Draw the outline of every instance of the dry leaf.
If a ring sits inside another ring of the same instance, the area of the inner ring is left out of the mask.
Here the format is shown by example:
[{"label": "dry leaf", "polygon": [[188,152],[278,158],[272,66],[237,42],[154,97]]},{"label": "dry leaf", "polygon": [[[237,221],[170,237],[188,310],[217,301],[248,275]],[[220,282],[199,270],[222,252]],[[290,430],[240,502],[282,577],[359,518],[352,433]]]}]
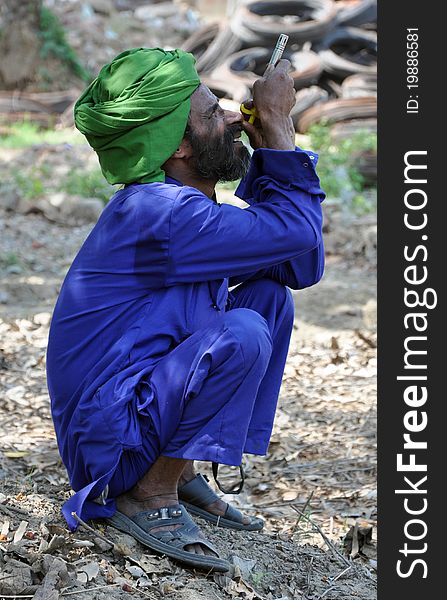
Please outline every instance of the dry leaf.
[{"label": "dry leaf", "polygon": [[0,532],[0,541],[6,541],[8,536],[10,524],[9,520],[6,520],[3,524],[1,529]]},{"label": "dry leaf", "polygon": [[83,583],[87,583],[88,581],[88,576],[85,572],[81,571],[79,572],[78,572],[76,577],[79,582]]},{"label": "dry leaf", "polygon": [[29,455],[30,453],[27,451],[6,451],[8,452],[4,452],[3,455],[9,458],[22,458]]},{"label": "dry leaf", "polygon": [[145,576],[145,571],[140,567],[136,565],[132,565],[128,562],[126,560],[126,570],[135,578],[139,578],[143,576]]},{"label": "dry leaf", "polygon": [[142,555],[136,563],[148,574],[172,573],[173,570],[172,565],[167,558],[160,558],[155,556],[147,555]]},{"label": "dry leaf", "polygon": [[285,492],[282,496],[282,499],[285,501],[291,501],[295,500],[298,496],[298,492],[294,491],[287,491],[289,492]]},{"label": "dry leaf", "polygon": [[28,523],[27,521],[21,521],[19,526],[18,528],[14,534],[13,543],[15,544],[19,542],[23,537],[25,533]]},{"label": "dry leaf", "polygon": [[231,558],[231,563],[237,567],[244,578],[249,578],[256,564],[256,560],[244,559],[234,554]]},{"label": "dry leaf", "polygon": [[53,535],[48,545],[48,547],[47,551],[50,553],[57,549],[61,547],[65,544],[65,537],[61,535]]},{"label": "dry leaf", "polygon": [[363,521],[359,521],[352,526],[344,538],[344,545],[346,550],[353,559],[362,552],[363,547],[371,542],[372,538],[372,525],[368,524]]},{"label": "dry leaf", "polygon": [[89,581],[93,581],[97,577],[99,573],[99,567],[98,563],[94,562],[88,562],[88,563],[78,567],[78,572],[77,576],[78,580],[82,581],[85,583]]}]

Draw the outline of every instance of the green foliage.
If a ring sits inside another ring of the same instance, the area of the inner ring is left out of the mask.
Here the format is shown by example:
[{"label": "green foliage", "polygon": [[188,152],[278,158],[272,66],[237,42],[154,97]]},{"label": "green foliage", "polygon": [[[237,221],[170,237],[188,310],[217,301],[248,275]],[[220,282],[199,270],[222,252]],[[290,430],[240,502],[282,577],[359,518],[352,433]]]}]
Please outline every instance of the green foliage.
[{"label": "green foliage", "polygon": [[[43,197],[48,193],[63,192],[73,195],[100,198],[105,204],[115,192],[118,186],[113,186],[107,183],[99,167],[86,169],[75,160],[71,169],[58,169],[49,163],[28,166],[18,169],[7,170],[0,180],[0,193],[7,193],[16,192],[24,199],[31,200]],[[67,145],[67,152],[70,145],[85,144],[85,138],[77,131],[73,129],[61,130],[42,130],[33,123],[25,121],[8,127],[6,134],[0,135],[0,148],[27,148],[37,145]]]},{"label": "green foliage", "polygon": [[5,254],[0,254],[0,266],[1,268],[5,268],[13,266],[22,266],[22,262],[18,255],[13,252],[9,252]]},{"label": "green foliage", "polygon": [[118,187],[107,183],[99,168],[88,170],[74,168],[65,175],[55,176],[50,166],[46,164],[33,167],[25,172],[13,171],[8,178],[0,182],[0,193],[14,190],[27,200],[31,200],[43,197],[48,193],[63,192],[73,195],[92,198],[99,198],[106,204]]},{"label": "green foliage", "polygon": [[12,175],[12,181],[10,182],[15,189],[19,190],[24,199],[31,200],[42,196],[45,190],[45,181],[47,177],[45,174],[46,169],[42,167],[30,169],[32,170],[26,174],[19,172],[14,172]]},{"label": "green foliage", "polygon": [[[67,65],[72,71],[76,75],[83,81],[88,82],[92,80],[92,75],[81,65],[75,52],[66,39],[64,30],[58,19],[54,13],[46,7],[42,7],[40,21],[40,31],[39,33],[42,43],[40,54],[42,59],[52,56],[58,58],[62,63]],[[41,74],[44,79],[51,81],[51,73],[45,71],[45,67],[41,67]]]},{"label": "green foliage", "polygon": [[72,129],[60,130],[42,129],[37,125],[25,119],[24,121],[8,126],[6,134],[0,134],[0,148],[24,148],[39,144],[58,144],[67,143],[72,144],[85,143],[85,138],[76,130]]},{"label": "green foliage", "polygon": [[375,197],[374,188],[368,184],[356,166],[359,154],[363,152],[377,152],[377,134],[366,131],[360,131],[336,144],[331,140],[330,129],[325,125],[319,124],[313,126],[309,133],[311,148],[320,155],[317,169],[321,180],[322,186],[329,198],[336,199],[342,199],[350,210],[357,214],[364,214],[375,210]]},{"label": "green foliage", "polygon": [[95,169],[90,171],[71,171],[61,183],[60,187],[61,191],[65,191],[69,194],[78,195],[86,197],[93,197],[101,199],[106,204],[116,190],[116,186],[110,185],[105,179],[100,169]]},{"label": "green foliage", "polygon": [[257,571],[253,573],[252,573],[250,577],[252,583],[255,587],[259,587],[260,585],[266,578],[271,577],[272,573],[268,571]]}]

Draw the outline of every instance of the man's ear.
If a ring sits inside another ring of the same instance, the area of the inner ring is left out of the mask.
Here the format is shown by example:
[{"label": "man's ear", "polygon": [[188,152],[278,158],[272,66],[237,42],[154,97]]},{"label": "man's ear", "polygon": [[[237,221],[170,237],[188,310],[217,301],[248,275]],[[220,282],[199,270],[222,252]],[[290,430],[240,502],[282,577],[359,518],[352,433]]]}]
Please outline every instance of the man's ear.
[{"label": "man's ear", "polygon": [[180,144],[178,148],[174,153],[171,158],[178,159],[188,159],[192,157],[193,153],[193,151],[190,143],[185,137]]}]

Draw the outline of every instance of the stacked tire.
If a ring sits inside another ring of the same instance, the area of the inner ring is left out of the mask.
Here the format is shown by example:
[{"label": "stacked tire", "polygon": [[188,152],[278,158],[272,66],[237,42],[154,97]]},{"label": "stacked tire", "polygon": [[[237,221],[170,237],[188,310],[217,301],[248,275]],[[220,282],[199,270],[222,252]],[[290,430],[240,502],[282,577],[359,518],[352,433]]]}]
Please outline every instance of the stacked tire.
[{"label": "stacked tire", "polygon": [[263,74],[279,35],[284,32],[289,38],[284,58],[290,59],[297,98],[292,115],[296,130],[305,134],[314,123],[323,122],[337,125],[339,136],[343,130],[342,124],[351,124],[357,130],[364,124],[367,129],[373,129],[377,115],[377,0],[240,0],[234,13],[226,24],[208,24],[186,41],[183,48],[196,54],[198,71],[219,98],[228,98],[238,103],[250,97],[254,81]]}]

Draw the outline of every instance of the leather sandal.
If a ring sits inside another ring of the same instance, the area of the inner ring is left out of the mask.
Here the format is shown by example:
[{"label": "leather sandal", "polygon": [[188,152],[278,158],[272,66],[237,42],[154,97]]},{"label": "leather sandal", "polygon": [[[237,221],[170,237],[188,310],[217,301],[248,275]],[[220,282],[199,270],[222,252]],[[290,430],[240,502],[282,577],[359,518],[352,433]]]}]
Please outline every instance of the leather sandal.
[{"label": "leather sandal", "polygon": [[[175,505],[140,512],[130,518],[117,510],[112,517],[104,519],[108,524],[130,535],[144,545],[157,552],[167,556],[194,568],[214,571],[227,572],[230,567],[228,561],[219,557],[217,550],[203,535],[183,506]],[[215,555],[200,555],[184,549],[187,545],[199,544],[211,550]],[[151,533],[154,529],[172,525],[177,525],[176,529],[168,531],[164,529]]]},{"label": "leather sandal", "polygon": [[241,512],[229,504],[224,515],[220,516],[214,514],[204,509],[207,505],[211,504],[220,498],[208,484],[208,478],[198,473],[195,478],[182,486],[178,488],[178,497],[181,504],[192,514],[200,517],[218,526],[237,530],[258,531],[262,529],[264,525],[263,520],[252,516],[249,524],[243,524],[243,516]]}]

